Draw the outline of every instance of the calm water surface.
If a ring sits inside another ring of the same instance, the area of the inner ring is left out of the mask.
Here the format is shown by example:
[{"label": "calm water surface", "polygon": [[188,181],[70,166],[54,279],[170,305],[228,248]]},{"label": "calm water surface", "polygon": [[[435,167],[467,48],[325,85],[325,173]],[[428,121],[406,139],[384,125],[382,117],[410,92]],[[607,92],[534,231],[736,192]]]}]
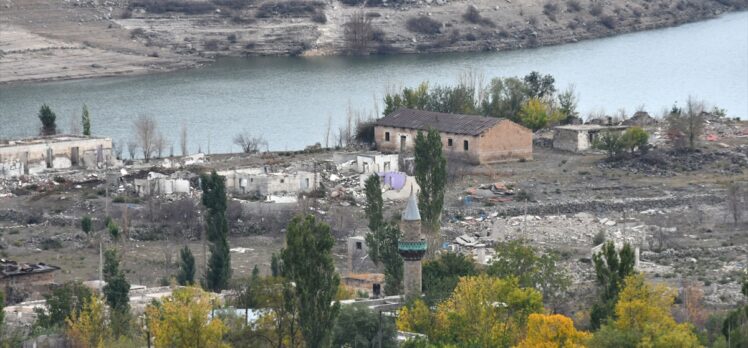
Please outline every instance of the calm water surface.
[{"label": "calm water surface", "polygon": [[727,109],[729,115],[748,118],[748,11],[723,16],[717,19],[670,28],[560,46],[508,52],[432,55],[410,55],[360,58],[338,57],[301,58],[277,57],[241,59],[222,59],[205,68],[144,76],[107,78],[0,86],[0,138],[35,135],[39,122],[35,115],[41,103],[48,103],[58,115],[58,125],[65,130],[72,115],[79,119],[81,104],[87,103],[92,114],[94,133],[113,137],[115,142],[132,139],[132,119],[141,114],[154,115],[161,130],[177,149],[180,124],[188,124],[190,150],[218,152],[239,151],[230,139],[242,130],[264,135],[273,150],[299,149],[323,139],[329,117],[335,129],[344,122],[346,108],[374,110],[374,100],[379,101],[388,86],[411,86],[425,80],[435,83],[452,84],[461,70],[474,69],[483,72],[487,78],[498,76],[522,76],[533,70],[554,75],[560,89],[573,82],[580,96],[579,110],[584,114],[603,111],[612,113],[622,107],[630,113],[642,104],[653,114],[692,95]]}]

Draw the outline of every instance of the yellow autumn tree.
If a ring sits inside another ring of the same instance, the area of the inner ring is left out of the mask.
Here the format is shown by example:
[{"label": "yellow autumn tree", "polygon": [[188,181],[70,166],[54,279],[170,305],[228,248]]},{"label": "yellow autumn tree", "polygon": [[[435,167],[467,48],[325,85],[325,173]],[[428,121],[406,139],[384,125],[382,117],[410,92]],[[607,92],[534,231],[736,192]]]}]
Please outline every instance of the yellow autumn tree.
[{"label": "yellow autumn tree", "polygon": [[111,336],[111,329],[109,326],[109,322],[106,316],[106,308],[102,299],[98,296],[94,296],[85,302],[79,313],[72,313],[70,317],[66,319],[67,328],[66,332],[73,348],[103,348]]},{"label": "yellow autumn tree", "polygon": [[675,297],[675,291],[663,285],[652,285],[645,282],[643,274],[635,274],[626,278],[624,288],[619,295],[619,299],[615,307],[616,319],[613,323],[605,325],[595,334],[591,345],[597,347],[620,347],[625,343],[629,346],[661,348],[681,348],[700,347],[699,340],[693,332],[691,325],[686,323],[678,324],[670,313]]},{"label": "yellow autumn tree", "polygon": [[509,347],[517,344],[523,336],[528,316],[533,313],[539,313],[543,311],[542,295],[535,289],[519,287],[517,280],[512,277],[506,279],[493,277],[486,275],[461,277],[451,297],[438,305],[433,317],[434,328],[429,336],[430,340],[442,344],[453,344],[457,346],[484,347]]},{"label": "yellow autumn tree", "polygon": [[565,316],[557,314],[553,315],[535,314],[529,314],[528,320],[526,337],[516,348],[577,348],[586,347],[587,342],[591,336],[588,332],[577,331],[571,319]]},{"label": "yellow autumn tree", "polygon": [[396,320],[397,329],[401,331],[422,333],[431,336],[436,330],[433,316],[425,302],[417,298],[410,306],[404,307],[400,310],[399,315]]},{"label": "yellow autumn tree", "polygon": [[187,287],[174,290],[171,296],[164,299],[160,305],[150,305],[146,310],[149,330],[154,338],[155,347],[183,348],[216,347],[230,347],[222,341],[222,337],[227,330],[222,321],[217,318],[210,319],[209,315],[212,307],[212,296],[199,288]]},{"label": "yellow autumn tree", "polygon": [[565,118],[564,114],[559,111],[554,109],[550,105],[539,98],[531,98],[523,104],[519,112],[520,119],[523,125],[535,131],[545,127],[549,124],[554,124],[559,122]]}]

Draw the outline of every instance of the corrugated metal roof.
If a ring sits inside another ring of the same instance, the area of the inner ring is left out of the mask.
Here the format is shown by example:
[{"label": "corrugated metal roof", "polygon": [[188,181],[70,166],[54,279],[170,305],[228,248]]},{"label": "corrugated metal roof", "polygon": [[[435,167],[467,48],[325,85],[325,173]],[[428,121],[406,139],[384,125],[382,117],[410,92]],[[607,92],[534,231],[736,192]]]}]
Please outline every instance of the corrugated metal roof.
[{"label": "corrugated metal roof", "polygon": [[502,119],[498,118],[468,115],[443,113],[403,108],[400,108],[390,114],[377,121],[377,125],[382,126],[412,129],[425,130],[432,128],[442,132],[469,135],[474,136],[479,135],[497,124]]}]

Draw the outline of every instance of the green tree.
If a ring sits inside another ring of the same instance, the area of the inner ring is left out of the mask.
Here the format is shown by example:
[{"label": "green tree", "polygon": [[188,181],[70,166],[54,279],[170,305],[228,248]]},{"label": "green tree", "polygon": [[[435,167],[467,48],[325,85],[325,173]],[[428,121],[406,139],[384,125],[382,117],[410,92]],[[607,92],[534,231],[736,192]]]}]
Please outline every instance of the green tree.
[{"label": "green tree", "polygon": [[515,277],[521,287],[530,287],[541,291],[548,306],[555,311],[560,304],[565,302],[563,298],[571,282],[570,278],[566,271],[557,267],[557,257],[550,253],[540,254],[531,246],[521,240],[514,240],[509,242],[499,243],[496,247],[496,255],[493,262],[489,266],[486,272],[490,275],[502,278]]},{"label": "green tree", "polygon": [[195,275],[196,271],[195,264],[195,259],[189,247],[185,245],[180,251],[180,256],[179,271],[176,278],[178,284],[184,286],[193,285],[195,282]]},{"label": "green tree", "polygon": [[111,316],[113,334],[117,337],[128,334],[129,326],[129,295],[130,285],[127,281],[123,272],[119,267],[119,258],[115,249],[105,250],[104,257],[103,276],[106,283],[102,290],[106,300],[112,311]]},{"label": "green tree", "polygon": [[591,326],[595,329],[599,328],[607,319],[612,318],[615,314],[615,305],[618,300],[618,295],[623,285],[624,279],[628,276],[635,273],[635,257],[633,249],[628,243],[624,244],[620,251],[617,251],[613,242],[610,241],[604,244],[600,252],[593,255],[593,259],[600,296],[599,300],[594,304],[591,313]]},{"label": "green tree", "polygon": [[0,290],[0,335],[2,335],[2,332],[1,332],[4,328],[3,323],[4,325],[4,310],[5,302],[4,291]]},{"label": "green tree", "polygon": [[338,289],[340,279],[335,269],[331,251],[335,242],[331,234],[329,225],[322,222],[318,223],[312,214],[305,217],[297,216],[289,224],[286,235],[286,248],[282,250],[281,255],[283,263],[283,274],[287,279],[295,284],[295,294],[298,301],[298,311],[302,335],[308,347],[324,347],[330,345],[330,334],[340,307],[339,301],[332,304]]},{"label": "green tree", "polygon": [[228,288],[228,284],[231,276],[231,269],[228,239],[228,226],[226,216],[226,210],[227,204],[225,188],[225,179],[214,171],[209,175],[205,174],[201,175],[201,186],[203,193],[202,200],[203,204],[206,208],[206,233],[208,241],[211,243],[210,248],[211,255],[208,264],[208,269],[205,276],[205,287],[212,291],[218,292]]},{"label": "green tree", "polygon": [[488,89],[488,97],[483,101],[482,108],[482,114],[492,117],[503,118],[507,118],[515,122],[521,123],[519,116],[521,108],[529,97],[529,93],[527,85],[520,79],[514,77],[510,78],[493,78]]},{"label": "green tree", "polygon": [[272,253],[271,260],[271,274],[274,278],[275,277],[281,276],[282,272],[281,267],[281,262],[280,258],[277,253]]},{"label": "green tree", "polygon": [[38,113],[38,117],[42,123],[41,134],[45,136],[48,135],[52,135],[56,134],[56,114],[52,111],[48,105],[42,104]]},{"label": "green tree", "polygon": [[[340,313],[336,321],[333,331],[333,338],[332,342],[334,347],[389,347],[393,348],[397,347],[395,326],[391,317],[387,316],[380,316],[374,311],[365,306],[355,305],[348,305],[341,308]],[[381,345],[378,344],[381,336]]]},{"label": "green tree", "polygon": [[119,232],[119,227],[113,220],[109,220],[107,223],[107,229],[109,233],[111,238],[115,241],[119,240],[120,235]]},{"label": "green tree", "polygon": [[556,91],[554,84],[555,80],[553,76],[549,74],[543,75],[536,71],[534,71],[524,77],[523,80],[527,87],[529,97],[543,99],[547,97],[551,97]]},{"label": "green tree", "polygon": [[633,154],[637,150],[643,153],[647,150],[647,146],[649,137],[648,133],[640,127],[635,126],[628,129],[622,134],[619,140],[621,142],[620,147],[627,149]]},{"label": "green tree", "polygon": [[83,135],[86,136],[90,136],[91,134],[91,121],[89,111],[86,105],[84,103],[82,111],[82,119]]},{"label": "green tree", "polygon": [[550,105],[539,98],[531,98],[525,102],[520,110],[519,117],[523,125],[535,131],[536,131],[545,127],[549,124],[555,124],[562,121],[566,116],[562,113],[553,109]]},{"label": "green tree", "polygon": [[578,99],[577,95],[575,91],[574,85],[570,85],[568,88],[561,92],[558,96],[559,110],[563,117],[562,123],[569,123],[569,121],[578,117],[577,107],[578,103]]},{"label": "green tree", "polygon": [[59,287],[53,289],[50,293],[43,296],[45,300],[46,308],[35,308],[34,311],[37,319],[34,325],[39,327],[46,328],[62,327],[65,323],[66,318],[70,317],[73,313],[77,313],[81,311],[85,302],[90,300],[92,296],[91,290],[79,282],[68,282]]},{"label": "green tree", "polygon": [[426,301],[433,304],[447,298],[452,293],[458,282],[460,277],[476,275],[477,273],[475,265],[471,257],[455,253],[443,253],[439,257],[424,264],[422,273],[423,279],[422,286]]},{"label": "green tree", "polygon": [[427,236],[430,242],[429,249],[435,250],[433,247],[439,244],[439,233],[441,221],[441,214],[444,202],[444,190],[446,183],[447,176],[446,169],[446,160],[442,152],[442,144],[439,132],[434,129],[430,129],[427,134],[419,131],[415,140],[415,176],[420,189],[418,193],[418,205],[423,225],[427,232]]},{"label": "green tree", "polygon": [[260,305],[259,291],[260,281],[259,269],[255,265],[249,278],[240,279],[236,281],[233,287],[237,295],[236,300],[236,307],[245,309],[245,317],[244,324],[248,323],[249,317],[249,309],[256,308]]},{"label": "green tree", "polygon": [[92,220],[90,216],[84,216],[81,220],[81,230],[88,235],[92,230]]},{"label": "green tree", "polygon": [[384,291],[386,295],[397,295],[402,291],[403,262],[398,250],[398,241],[400,237],[400,232],[397,227],[384,223],[383,212],[383,201],[381,193],[379,175],[373,175],[366,180],[365,191],[367,202],[365,209],[365,213],[369,221],[368,226],[370,231],[365,237],[370,258],[376,264],[382,263],[384,265],[385,283],[385,287]]}]

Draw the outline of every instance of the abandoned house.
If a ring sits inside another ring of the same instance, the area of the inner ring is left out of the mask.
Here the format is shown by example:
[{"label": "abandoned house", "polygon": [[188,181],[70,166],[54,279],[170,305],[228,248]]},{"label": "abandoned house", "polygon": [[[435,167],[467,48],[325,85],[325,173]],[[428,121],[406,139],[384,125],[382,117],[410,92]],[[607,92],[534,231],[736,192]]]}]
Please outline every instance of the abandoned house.
[{"label": "abandoned house", "polygon": [[308,193],[316,190],[321,179],[319,174],[303,171],[299,171],[291,173],[275,173],[271,172],[266,168],[246,168],[217,172],[226,178],[226,187],[228,191],[240,194],[252,194],[258,196],[285,196],[289,195],[293,196],[303,193]]},{"label": "abandoned house", "polygon": [[592,124],[586,124],[584,125],[572,125],[558,126],[554,128],[553,144],[553,148],[577,153],[591,150],[596,139],[605,132],[621,132],[628,128],[627,126],[604,126]]},{"label": "abandoned house", "polygon": [[75,167],[94,169],[108,162],[113,165],[112,148],[112,142],[111,138],[95,137],[88,137],[73,135],[58,135],[52,136],[30,138],[26,139],[5,141],[0,140],[0,175],[8,177],[40,173],[48,169],[64,169]]},{"label": "abandoned house", "polygon": [[47,293],[51,286],[55,284],[54,272],[60,269],[58,267],[49,265],[43,263],[33,264],[26,264],[4,259],[0,259],[0,289],[6,294],[6,298],[10,301],[21,301],[29,298],[34,299],[39,299],[42,295]]},{"label": "abandoned house", "polygon": [[385,152],[412,152],[414,147],[416,134],[420,131],[424,132],[431,128],[439,130],[443,146],[443,151],[446,157],[451,160],[461,160],[468,163],[477,164],[495,163],[516,160],[527,160],[532,159],[532,131],[507,119],[493,118],[478,116],[442,113],[419,110],[400,108],[377,121],[375,129],[375,141],[379,150]]}]

